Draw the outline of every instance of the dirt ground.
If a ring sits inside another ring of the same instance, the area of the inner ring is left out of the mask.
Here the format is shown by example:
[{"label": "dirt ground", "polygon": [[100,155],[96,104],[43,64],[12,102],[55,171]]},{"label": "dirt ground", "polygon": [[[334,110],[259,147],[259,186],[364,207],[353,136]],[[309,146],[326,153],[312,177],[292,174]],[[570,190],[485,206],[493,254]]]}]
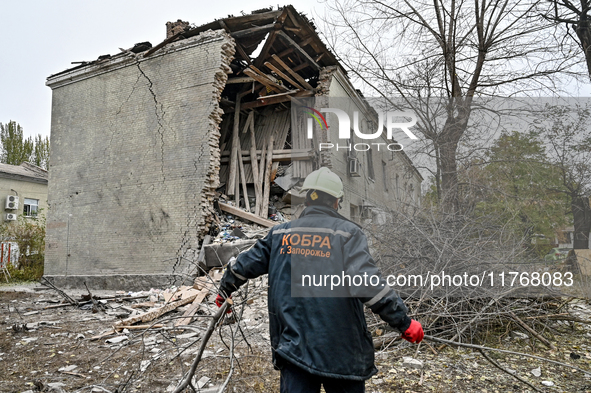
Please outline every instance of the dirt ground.
[{"label": "dirt ground", "polygon": [[[208,316],[216,309],[212,299],[206,299],[195,321],[187,328],[180,330],[169,327],[183,310],[172,311],[155,322],[165,326],[157,329],[131,331],[98,339],[92,338],[110,329],[113,324],[133,310],[133,305],[146,300],[110,301],[98,312],[67,306],[52,308],[63,300],[55,291],[33,286],[19,287],[0,287],[0,391],[4,393],[21,392],[171,392],[193,361],[209,320]],[[391,348],[376,352],[376,364],[380,372],[366,383],[367,392],[524,392],[535,391],[491,364],[479,352],[467,349],[447,348],[434,353],[439,344],[434,343],[417,346],[398,340]],[[240,324],[226,324],[216,331],[209,342],[194,379],[199,392],[216,392],[226,379],[231,368],[232,373],[226,392],[278,392],[279,373],[272,369],[267,327],[268,321],[264,296],[260,296],[244,309]],[[496,344],[498,348],[528,353],[566,363],[590,372],[589,374],[566,367],[516,355],[488,352],[501,366],[519,375],[542,392],[591,392],[591,324],[565,323],[551,338],[558,351],[549,350],[539,343],[523,336],[509,334],[500,338]],[[407,355],[423,362],[423,369],[408,368],[401,364]],[[587,302],[581,302],[577,316],[591,322],[591,309]],[[230,362],[230,350],[233,346],[236,357]],[[125,341],[106,342],[114,337]]]}]

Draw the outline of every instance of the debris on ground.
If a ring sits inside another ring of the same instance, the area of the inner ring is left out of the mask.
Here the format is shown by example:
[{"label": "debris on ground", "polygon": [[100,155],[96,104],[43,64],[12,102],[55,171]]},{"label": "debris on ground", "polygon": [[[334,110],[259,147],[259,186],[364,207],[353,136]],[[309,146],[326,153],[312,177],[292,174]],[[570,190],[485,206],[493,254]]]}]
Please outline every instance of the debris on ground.
[{"label": "debris on ground", "polygon": [[[79,392],[159,392],[174,391],[194,360],[212,315],[219,309],[214,303],[221,272],[214,268],[209,274],[199,277],[192,286],[148,289],[140,292],[92,291],[96,301],[104,301],[105,310],[95,312],[72,305],[51,289],[22,292],[0,292],[1,321],[0,354],[3,364],[0,385],[3,392],[43,391],[36,386],[43,386],[44,391]],[[559,365],[517,355],[487,352],[507,372],[502,372],[474,350],[448,346],[440,350],[426,341],[417,346],[398,339],[400,334],[383,326],[369,323],[375,341],[391,336],[387,344],[376,351],[376,362],[379,372],[365,384],[367,392],[382,393],[401,391],[424,392],[455,392],[459,391],[518,392],[531,390],[511,375],[517,375],[542,391],[585,392],[591,390],[591,375]],[[192,383],[200,392],[218,391],[226,379],[234,358],[234,370],[226,392],[276,392],[279,385],[279,374],[272,366],[268,327],[269,322],[266,301],[267,282],[265,277],[250,281],[247,288],[234,296],[233,314],[229,314],[208,342]],[[557,351],[536,344],[533,338],[524,339],[502,333],[497,341],[487,343],[519,353],[528,353],[591,371],[591,307],[588,302],[576,299],[559,303],[561,311],[582,322],[554,322],[552,341]],[[158,310],[188,299],[192,301],[161,314]],[[69,297],[81,303],[81,294],[68,293]],[[149,322],[141,321],[146,315],[157,316]],[[46,308],[51,305],[60,305],[63,301],[68,304],[58,308]],[[138,318],[136,323],[124,322],[128,318]],[[545,323],[552,324],[552,319],[544,319]],[[15,330],[16,324],[25,328]]]}]

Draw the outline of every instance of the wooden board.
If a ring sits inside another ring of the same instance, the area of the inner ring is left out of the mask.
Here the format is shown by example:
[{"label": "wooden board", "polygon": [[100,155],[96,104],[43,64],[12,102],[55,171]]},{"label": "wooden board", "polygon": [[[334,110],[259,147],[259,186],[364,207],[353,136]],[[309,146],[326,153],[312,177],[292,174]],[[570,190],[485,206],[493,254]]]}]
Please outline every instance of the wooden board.
[{"label": "wooden board", "polygon": [[183,299],[166,305],[152,311],[122,320],[113,325],[114,327],[132,325],[138,322],[149,322],[161,316],[166,313],[171,311],[179,307],[193,302],[197,295],[196,294]]},{"label": "wooden board", "polygon": [[[266,150],[269,137],[274,133],[275,137],[275,146],[279,149],[283,149],[290,129],[290,110],[276,111],[270,109],[268,110],[257,110],[254,117],[255,127],[255,144],[258,148],[257,153],[261,152],[261,147]],[[244,134],[239,132],[240,144],[245,160],[249,160],[252,141],[250,133],[248,132]],[[224,160],[220,165],[220,170],[219,175],[221,183],[227,183],[229,168],[229,161]],[[253,184],[254,180],[251,167],[250,162],[244,161],[245,175],[247,184]],[[222,128],[228,128],[231,132],[232,124],[232,116],[222,122]],[[224,159],[230,155],[230,143],[229,142],[221,153]],[[263,165],[258,166],[259,179],[261,184],[263,175],[265,158],[263,158]],[[247,119],[246,115],[240,117],[243,119],[242,123]],[[289,154],[290,150],[285,152],[282,154]],[[310,151],[311,145],[308,149]]]},{"label": "wooden board", "polygon": [[188,325],[192,320],[192,316],[196,313],[200,306],[202,302],[209,293],[210,289],[214,285],[211,283],[207,283],[205,287],[201,290],[189,308],[185,312],[183,315],[184,318],[179,319],[173,326]]},{"label": "wooden board", "polygon": [[219,203],[219,205],[222,210],[245,219],[266,227],[272,227],[278,224],[277,222],[269,220],[259,217],[254,214],[246,212],[238,208],[223,203]]}]

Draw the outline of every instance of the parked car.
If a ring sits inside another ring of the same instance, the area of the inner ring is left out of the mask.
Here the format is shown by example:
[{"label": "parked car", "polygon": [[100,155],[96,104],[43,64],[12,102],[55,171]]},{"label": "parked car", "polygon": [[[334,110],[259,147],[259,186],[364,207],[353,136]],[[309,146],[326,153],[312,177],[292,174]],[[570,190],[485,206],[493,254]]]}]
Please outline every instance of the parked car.
[{"label": "parked car", "polygon": [[550,260],[548,261],[555,260],[559,260],[566,259],[568,254],[571,249],[569,248],[553,248],[546,256],[545,254],[544,260]]}]

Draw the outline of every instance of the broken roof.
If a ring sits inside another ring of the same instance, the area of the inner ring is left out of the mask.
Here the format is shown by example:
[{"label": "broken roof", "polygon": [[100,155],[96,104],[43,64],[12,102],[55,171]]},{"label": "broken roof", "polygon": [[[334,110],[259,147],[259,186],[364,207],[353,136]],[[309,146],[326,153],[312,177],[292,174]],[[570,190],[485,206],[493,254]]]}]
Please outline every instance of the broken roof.
[{"label": "broken roof", "polygon": [[[143,56],[148,57],[170,43],[195,36],[208,30],[224,30],[235,39],[237,45],[236,58],[259,68],[271,57],[268,53],[274,53],[284,60],[293,71],[297,72],[305,79],[316,77],[320,68],[338,64],[336,58],[328,49],[319,37],[313,24],[303,15],[297,12],[293,6],[289,5],[276,10],[268,9],[254,11],[250,14],[239,16],[230,16],[193,28],[178,33],[166,39],[157,45],[144,51]],[[80,64],[76,66],[52,75],[48,79],[64,73],[108,60],[112,56],[104,55],[93,61],[75,62]],[[262,49],[255,59],[250,57],[266,37],[267,38]],[[124,49],[121,53],[129,51]]]}]

